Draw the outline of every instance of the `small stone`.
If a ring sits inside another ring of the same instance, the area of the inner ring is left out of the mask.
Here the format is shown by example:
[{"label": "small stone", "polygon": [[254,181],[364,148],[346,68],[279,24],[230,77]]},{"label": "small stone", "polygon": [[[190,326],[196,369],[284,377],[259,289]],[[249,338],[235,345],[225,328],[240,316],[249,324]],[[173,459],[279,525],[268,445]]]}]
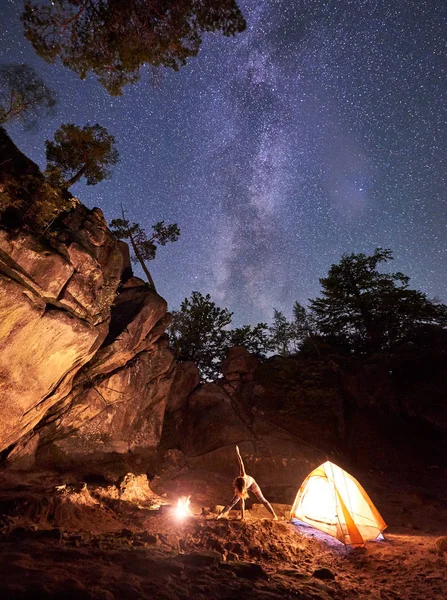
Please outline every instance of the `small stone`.
[{"label": "small stone", "polygon": [[39,531],[39,537],[47,538],[52,539],[58,539],[60,540],[62,536],[62,531],[58,528],[54,528],[50,530],[43,530]]},{"label": "small stone", "polygon": [[16,537],[20,538],[29,536],[31,532],[30,531],[29,529],[22,527],[17,527],[12,530],[10,534],[12,537]]},{"label": "small stone", "polygon": [[[253,580],[258,579],[268,579],[268,575],[260,565],[256,563],[252,563],[243,561],[236,561],[229,564],[221,564],[222,568],[227,568],[231,570],[236,576],[241,578]],[[228,562],[228,555],[227,560]]]},{"label": "small stone", "polygon": [[127,538],[131,538],[133,535],[132,531],[128,529],[124,528],[123,528],[121,532],[121,537]]},{"label": "small stone", "polygon": [[324,580],[335,580],[335,576],[330,569],[322,567],[323,568],[316,568],[312,574],[313,577]]},{"label": "small stone", "polygon": [[282,569],[278,572],[279,574],[298,579],[305,579],[309,576],[298,571],[297,569],[290,568],[288,569]]},{"label": "small stone", "polygon": [[158,536],[147,532],[143,532],[139,537],[140,541],[150,545],[156,545],[159,541]]}]

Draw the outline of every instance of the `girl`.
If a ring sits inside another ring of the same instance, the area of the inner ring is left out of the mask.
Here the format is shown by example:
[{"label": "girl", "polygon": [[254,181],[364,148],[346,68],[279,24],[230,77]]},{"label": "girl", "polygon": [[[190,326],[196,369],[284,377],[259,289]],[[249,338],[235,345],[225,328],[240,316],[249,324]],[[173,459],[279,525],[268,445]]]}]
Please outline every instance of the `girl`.
[{"label": "girl", "polygon": [[234,489],[234,496],[231,501],[218,516],[217,520],[228,514],[229,512],[236,504],[240,499],[241,505],[241,518],[243,521],[245,514],[245,499],[249,497],[248,492],[250,490],[272,515],[274,520],[278,520],[278,518],[269,502],[265,499],[259,486],[254,479],[254,478],[246,474],[244,464],[242,460],[238,446],[236,446],[236,451],[238,459],[240,471],[239,476],[235,478],[233,483]]}]

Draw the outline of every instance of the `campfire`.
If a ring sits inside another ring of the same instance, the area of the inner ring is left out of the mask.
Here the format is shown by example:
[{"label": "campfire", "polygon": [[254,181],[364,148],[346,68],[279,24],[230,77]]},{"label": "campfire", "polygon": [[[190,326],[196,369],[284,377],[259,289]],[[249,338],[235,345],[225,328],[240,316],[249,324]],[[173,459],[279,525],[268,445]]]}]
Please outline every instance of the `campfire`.
[{"label": "campfire", "polygon": [[186,517],[191,515],[190,509],[189,508],[190,500],[190,496],[186,496],[178,499],[177,508],[176,506],[175,512],[176,516],[178,519],[182,519]]}]

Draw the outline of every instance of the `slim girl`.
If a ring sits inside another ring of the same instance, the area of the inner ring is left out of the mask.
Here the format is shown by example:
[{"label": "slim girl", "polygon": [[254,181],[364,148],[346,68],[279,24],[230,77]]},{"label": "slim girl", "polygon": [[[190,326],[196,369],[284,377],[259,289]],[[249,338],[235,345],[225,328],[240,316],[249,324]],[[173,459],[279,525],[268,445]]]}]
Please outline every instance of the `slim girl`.
[{"label": "slim girl", "polygon": [[241,505],[241,519],[243,520],[245,516],[245,499],[249,497],[248,491],[252,492],[271,514],[274,520],[278,520],[278,518],[270,504],[263,495],[261,489],[252,476],[246,474],[244,465],[238,446],[236,446],[236,451],[238,459],[240,471],[238,477],[236,477],[233,483],[234,489],[234,495],[231,501],[216,518],[219,519],[228,514],[229,512],[237,503],[240,499]]}]

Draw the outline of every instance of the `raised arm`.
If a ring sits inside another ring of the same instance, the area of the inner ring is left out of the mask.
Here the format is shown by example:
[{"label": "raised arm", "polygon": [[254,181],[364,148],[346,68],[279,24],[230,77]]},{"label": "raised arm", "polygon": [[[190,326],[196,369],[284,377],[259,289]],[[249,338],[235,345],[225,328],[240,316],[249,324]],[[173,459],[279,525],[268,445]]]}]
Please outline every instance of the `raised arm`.
[{"label": "raised arm", "polygon": [[236,446],[236,451],[238,459],[240,470],[240,476],[245,476],[246,474],[244,465],[238,446]]}]

